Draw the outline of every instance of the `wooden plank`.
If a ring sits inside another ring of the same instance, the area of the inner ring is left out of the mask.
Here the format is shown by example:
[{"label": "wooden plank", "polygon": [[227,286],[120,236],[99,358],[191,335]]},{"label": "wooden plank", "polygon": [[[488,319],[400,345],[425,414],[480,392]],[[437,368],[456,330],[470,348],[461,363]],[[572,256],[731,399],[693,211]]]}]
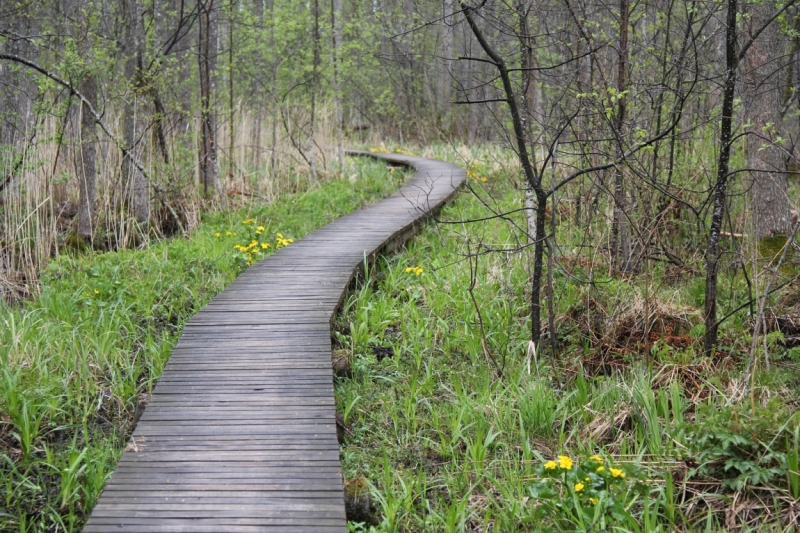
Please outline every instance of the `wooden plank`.
[{"label": "wooden plank", "polygon": [[418,168],[416,174],[403,188],[380,203],[345,216],[252,266],[184,325],[183,332],[122,457],[83,530],[87,532],[196,532],[340,532],[346,532],[339,451],[336,434],[334,389],[330,357],[331,342],[330,321],[356,271],[383,250],[391,250],[421,228],[421,221],[451,196],[464,177],[464,171],[450,164],[395,154],[382,154],[373,156]]}]

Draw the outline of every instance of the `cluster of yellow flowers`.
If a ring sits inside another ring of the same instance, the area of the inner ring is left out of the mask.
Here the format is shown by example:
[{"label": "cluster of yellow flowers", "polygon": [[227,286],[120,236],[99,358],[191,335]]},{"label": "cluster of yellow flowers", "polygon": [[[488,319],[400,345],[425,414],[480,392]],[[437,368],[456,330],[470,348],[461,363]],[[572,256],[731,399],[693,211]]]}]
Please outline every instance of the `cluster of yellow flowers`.
[{"label": "cluster of yellow flowers", "polygon": [[[640,492],[643,487],[638,480],[642,477],[634,465],[627,465],[623,468],[614,468],[613,461],[596,454],[588,457],[578,457],[574,459],[566,455],[559,455],[551,460],[544,460],[536,470],[536,478],[532,484],[528,486],[528,493],[533,501],[535,516],[547,519],[552,516],[555,521],[583,528],[586,523],[600,523],[604,520],[607,527],[628,517],[627,511],[636,498],[646,493]],[[630,479],[626,479],[626,472]]]},{"label": "cluster of yellow flowers", "polygon": [[479,174],[480,170],[480,165],[474,161],[466,171],[466,175],[468,179],[470,179],[484,183],[488,182],[486,176]]},{"label": "cluster of yellow flowers", "polygon": [[[264,253],[273,246],[270,242],[266,242],[261,236],[266,230],[265,226],[258,225],[255,219],[250,218],[241,221],[241,224],[245,226],[245,235],[249,236],[250,240],[246,243],[238,243],[232,246],[237,253],[237,258],[241,268],[254,264],[259,258]],[[294,239],[285,237],[283,234],[278,232],[276,238],[274,249],[278,249],[289,245],[294,242]],[[225,231],[224,237],[237,237],[237,232],[229,231]],[[219,239],[223,236],[222,232],[217,232],[213,235]]]},{"label": "cluster of yellow flowers", "polygon": [[260,249],[265,250],[271,246],[270,243],[261,243],[254,239],[246,246],[238,244],[234,245],[234,249],[239,250],[237,251],[248,253],[252,251],[255,251]]},{"label": "cluster of yellow flowers", "polygon": [[415,156],[415,154],[411,152],[400,148],[396,148],[393,152],[397,153],[410,156]]},{"label": "cluster of yellow flowers", "polygon": [[[621,469],[610,467],[607,469],[604,463],[604,459],[598,455],[593,455],[588,458],[590,462],[583,464],[574,474],[570,473],[570,477],[566,477],[568,472],[573,470],[574,463],[572,459],[565,455],[559,455],[556,460],[552,460],[546,461],[543,465],[543,469],[554,473],[558,471],[563,471],[566,480],[572,478],[571,485],[574,491],[579,494],[584,494],[583,490],[587,489],[587,483],[592,483],[592,478],[584,474],[588,473],[591,474],[608,475],[604,472],[610,473],[612,479],[624,480],[627,474]],[[589,497],[588,500],[592,505],[598,504],[598,499],[594,497]]]},{"label": "cluster of yellow flowers", "polygon": [[377,153],[389,153],[389,152],[386,148],[382,147],[373,147],[369,149],[370,152]]},{"label": "cluster of yellow flowers", "polygon": [[281,233],[277,233],[276,249],[286,246],[294,242],[294,239],[289,238],[285,238]]},{"label": "cluster of yellow flowers", "polygon": [[561,454],[558,458],[558,463],[552,460],[545,463],[543,468],[546,470],[555,470],[557,467],[564,470],[571,470],[573,466],[573,462],[571,458]]},{"label": "cluster of yellow flowers", "polygon": [[423,269],[419,266],[412,266],[405,269],[406,274],[407,273],[413,273],[419,276],[423,273]]}]

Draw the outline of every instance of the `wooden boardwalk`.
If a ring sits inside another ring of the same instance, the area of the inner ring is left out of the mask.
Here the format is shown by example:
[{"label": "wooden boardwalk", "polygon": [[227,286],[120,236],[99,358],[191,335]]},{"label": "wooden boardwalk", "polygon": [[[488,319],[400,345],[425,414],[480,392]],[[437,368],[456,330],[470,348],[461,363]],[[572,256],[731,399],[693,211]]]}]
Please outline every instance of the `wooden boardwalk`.
[{"label": "wooden boardwalk", "polygon": [[466,176],[462,169],[447,163],[402,155],[353,152],[411,165],[418,173],[399,191],[377,204],[343,217],[266,258],[249,269],[188,322],[128,446],[84,528],[83,532],[176,532],[211,533],[267,531],[294,532],[347,532],[336,430],[330,323],[357,268],[369,257],[402,244],[421,226],[420,221],[450,198]]}]

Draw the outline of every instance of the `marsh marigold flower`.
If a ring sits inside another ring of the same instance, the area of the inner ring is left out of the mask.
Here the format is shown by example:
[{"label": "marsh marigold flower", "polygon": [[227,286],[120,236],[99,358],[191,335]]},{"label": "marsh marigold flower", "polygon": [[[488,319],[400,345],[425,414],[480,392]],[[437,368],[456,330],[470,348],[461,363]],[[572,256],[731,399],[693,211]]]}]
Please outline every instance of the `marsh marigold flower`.
[{"label": "marsh marigold flower", "polygon": [[589,459],[602,464],[604,462],[603,458],[598,455],[592,455]]},{"label": "marsh marigold flower", "polygon": [[567,456],[561,454],[558,458],[558,463],[559,467],[565,470],[569,470],[573,467],[573,463],[572,459]]},{"label": "marsh marigold flower", "polygon": [[592,505],[596,505],[598,502],[599,501],[595,498],[591,497],[590,496],[589,501]]},{"label": "marsh marigold flower", "polygon": [[580,482],[579,482],[574,485],[574,490],[577,492],[579,492],[583,490],[585,486],[584,483]]},{"label": "marsh marigold flower", "polygon": [[624,479],[625,477],[625,473],[621,469],[611,468],[610,471],[613,477],[615,478],[620,477],[618,478]]},{"label": "marsh marigold flower", "polygon": [[557,466],[555,462],[555,461],[550,460],[552,461],[548,461],[543,465],[545,470],[555,470]]},{"label": "marsh marigold flower", "polygon": [[596,470],[597,473],[601,473],[601,472],[605,471],[605,467],[603,466],[599,466]]}]

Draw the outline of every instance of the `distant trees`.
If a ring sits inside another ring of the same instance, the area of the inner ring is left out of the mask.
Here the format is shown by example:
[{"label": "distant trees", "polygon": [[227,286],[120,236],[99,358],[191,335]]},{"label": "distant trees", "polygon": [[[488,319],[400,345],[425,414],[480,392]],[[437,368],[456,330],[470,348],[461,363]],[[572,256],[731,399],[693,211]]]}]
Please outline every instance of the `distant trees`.
[{"label": "distant trees", "polygon": [[[529,0],[516,3],[514,8],[489,0],[474,4],[465,1],[460,4],[465,19],[487,57],[464,55],[465,60],[490,64],[496,72],[487,74],[487,86],[496,75],[499,86],[492,95],[479,99],[466,96],[462,102],[478,106],[497,101],[509,107],[511,147],[518,156],[526,195],[526,208],[534,212],[528,219],[528,236],[534,248],[531,281],[531,340],[536,343],[542,338],[542,294],[545,278],[544,255],[548,255],[548,284],[552,285],[553,269],[557,268],[553,255],[557,252],[555,222],[546,228],[546,219],[557,217],[555,203],[549,216],[547,203],[576,179],[591,178],[597,195],[607,192],[612,210],[608,251],[616,272],[634,271],[651,252],[652,229],[649,236],[643,226],[651,222],[636,215],[651,208],[643,188],[664,189],[654,182],[665,169],[655,168],[646,175],[648,156],[668,140],[679,124],[686,104],[695,89],[693,79],[685,74],[692,55],[694,18],[690,15],[682,27],[676,23],[663,38],[667,42],[681,35],[674,57],[667,59],[660,78],[639,67],[635,81],[629,78],[629,34],[630,6],[627,0],[621,0],[618,10],[606,11],[608,18],[600,17],[603,22],[616,20],[613,60],[599,51],[612,45],[598,44],[568,3],[568,16],[554,23],[561,27],[559,38],[547,37],[548,16],[559,9],[546,1]],[[660,100],[646,104],[649,90],[660,95]],[[486,29],[497,31],[500,36],[489,40]],[[658,64],[660,55],[651,53],[646,59]],[[548,287],[547,296],[552,310],[553,291]],[[636,228],[639,242],[630,242]],[[607,172],[613,176],[610,185],[606,180]],[[549,329],[555,328],[551,315]],[[583,69],[589,65],[588,77]],[[639,175],[646,179],[631,180]]]},{"label": "distant trees", "polygon": [[[282,189],[298,187],[298,175],[330,175],[341,171],[345,136],[363,140],[395,136],[405,140],[445,139],[465,129],[470,121],[462,109],[450,109],[451,85],[459,73],[440,69],[439,45],[443,37],[453,44],[461,39],[451,24],[445,32],[439,23],[444,9],[452,15],[452,2],[433,5],[397,1],[379,5],[363,0],[299,3],[283,0],[246,1],[198,0],[79,2],[22,2],[0,6],[0,187],[0,264],[15,264],[8,272],[23,268],[32,274],[8,274],[34,280],[36,269],[54,250],[77,243],[68,234],[101,249],[137,244],[151,233],[168,233],[191,227],[202,196],[221,206],[231,197],[269,196]],[[32,232],[21,248],[18,228],[21,224]]]},{"label": "distant trees", "polygon": [[44,1],[0,6],[0,186],[3,210],[0,261],[17,265],[27,256],[31,273],[59,247],[69,245],[68,232],[101,249],[137,244],[149,235],[190,229],[198,206],[272,194],[342,170],[342,145],[394,139],[398,142],[502,143],[516,153],[519,192],[526,209],[520,242],[531,248],[531,337],[537,341],[556,327],[543,303],[553,306],[552,281],[566,272],[560,242],[564,208],[572,210],[571,227],[583,228],[595,251],[608,259],[610,277],[639,276],[654,265],[697,270],[705,280],[705,351],[710,354],[717,341],[721,292],[716,279],[727,256],[743,267],[741,245],[726,234],[756,239],[789,234],[792,226],[791,177],[797,170],[800,19],[797,1],[701,3],[690,0],[649,0],[643,3],[560,0],[389,1],[175,0],[151,3],[129,0],[116,3]]}]

